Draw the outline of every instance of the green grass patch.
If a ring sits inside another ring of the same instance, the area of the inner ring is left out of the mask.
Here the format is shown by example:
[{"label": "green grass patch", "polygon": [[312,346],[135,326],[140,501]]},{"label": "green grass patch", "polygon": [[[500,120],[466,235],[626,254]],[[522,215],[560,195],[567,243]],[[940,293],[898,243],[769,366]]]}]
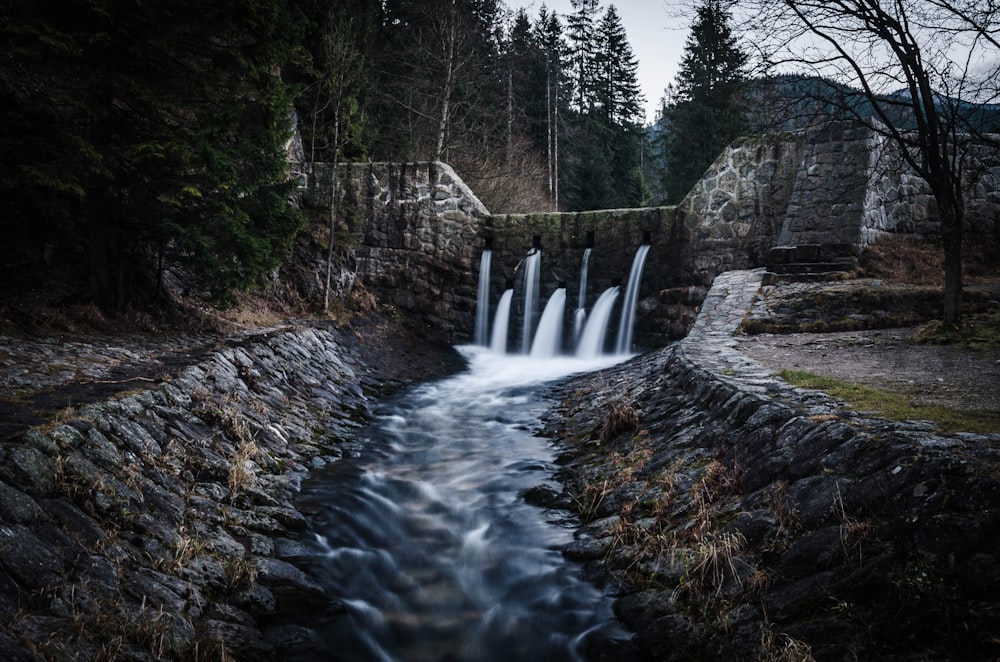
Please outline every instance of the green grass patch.
[{"label": "green grass patch", "polygon": [[855,410],[873,412],[882,418],[899,421],[910,420],[931,420],[941,432],[1000,433],[1000,412],[986,409],[958,409],[938,404],[921,403],[897,393],[798,370],[783,370],[778,374],[782,379],[798,387],[821,390],[845,402]]}]

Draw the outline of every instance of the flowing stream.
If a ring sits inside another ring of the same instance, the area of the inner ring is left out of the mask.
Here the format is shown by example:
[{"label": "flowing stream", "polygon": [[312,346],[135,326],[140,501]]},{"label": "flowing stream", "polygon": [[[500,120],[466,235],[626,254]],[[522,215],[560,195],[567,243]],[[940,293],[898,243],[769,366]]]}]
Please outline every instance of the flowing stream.
[{"label": "flowing stream", "polygon": [[310,525],[319,550],[312,566],[328,594],[344,606],[338,613],[316,614],[316,623],[305,623],[320,632],[322,652],[315,659],[360,660],[554,661],[587,659],[587,652],[612,646],[629,636],[613,618],[610,598],[582,577],[580,567],[564,559],[559,550],[571,540],[575,523],[564,513],[529,505],[522,496],[526,489],[552,482],[554,453],[551,442],[532,433],[547,406],[546,386],[568,374],[605,367],[626,358],[603,356],[587,360],[567,357],[542,360],[495,353],[484,347],[463,347],[470,367],[457,376],[415,387],[381,404],[374,422],[360,433],[357,457],[346,458],[314,475],[302,497],[308,510],[315,512]]}]

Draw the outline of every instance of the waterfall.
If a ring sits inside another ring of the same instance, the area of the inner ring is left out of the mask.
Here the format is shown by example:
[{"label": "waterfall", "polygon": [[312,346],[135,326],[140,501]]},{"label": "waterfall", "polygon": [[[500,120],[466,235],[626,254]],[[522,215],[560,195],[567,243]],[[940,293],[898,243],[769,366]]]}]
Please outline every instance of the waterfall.
[{"label": "waterfall", "polygon": [[587,316],[585,308],[576,308],[574,315],[574,323],[573,338],[574,344],[578,344],[586,322]]},{"label": "waterfall", "polygon": [[493,326],[491,343],[490,346],[493,352],[498,353],[506,353],[511,302],[513,294],[513,289],[507,289],[502,295],[498,304]]},{"label": "waterfall", "polygon": [[526,257],[524,279],[524,307],[522,341],[522,353],[529,354],[530,346],[533,335],[534,321],[539,292],[539,278],[541,251],[533,248]]},{"label": "waterfall", "polygon": [[489,292],[492,251],[484,248],[481,258],[476,311],[476,323],[474,341],[476,345],[485,346],[490,342],[488,336],[489,326]]},{"label": "waterfall", "polygon": [[581,335],[576,351],[576,356],[582,358],[592,358],[602,355],[606,331],[612,309],[619,292],[619,287],[615,286],[604,291],[598,299],[593,308]]},{"label": "waterfall", "polygon": [[634,256],[623,302],[618,335],[617,354],[626,354],[631,352],[632,336],[636,306],[638,298],[640,282],[645,261],[649,248],[648,243],[639,246]]},{"label": "waterfall", "polygon": [[580,282],[577,307],[575,311],[573,336],[574,342],[578,342],[581,334],[586,317],[586,293],[590,258],[592,253],[592,249],[588,247],[584,252],[581,263]]},{"label": "waterfall", "polygon": [[537,358],[555,358],[561,351],[561,339],[563,331],[563,321],[566,298],[566,288],[558,288],[551,295],[544,309],[537,328],[531,348],[530,356]]}]

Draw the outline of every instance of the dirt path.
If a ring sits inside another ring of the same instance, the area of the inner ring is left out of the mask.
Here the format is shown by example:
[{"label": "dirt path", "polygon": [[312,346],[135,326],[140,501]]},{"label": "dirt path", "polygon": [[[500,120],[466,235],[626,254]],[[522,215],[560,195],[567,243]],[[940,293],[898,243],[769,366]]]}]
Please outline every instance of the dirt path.
[{"label": "dirt path", "polygon": [[741,350],[775,372],[785,369],[794,369],[885,389],[914,397],[920,401],[938,403],[964,409],[1000,409],[1000,349],[980,352],[957,347],[920,344],[914,342],[915,327],[866,331],[825,333],[767,334],[737,337]]}]

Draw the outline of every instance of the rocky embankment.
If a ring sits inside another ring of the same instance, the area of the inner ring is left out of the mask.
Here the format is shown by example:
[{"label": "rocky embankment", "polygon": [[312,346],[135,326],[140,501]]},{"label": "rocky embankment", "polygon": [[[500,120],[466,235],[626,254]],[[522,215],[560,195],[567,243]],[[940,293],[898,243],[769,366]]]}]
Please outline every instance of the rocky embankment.
[{"label": "rocky embankment", "polygon": [[[118,387],[147,387],[59,413],[51,423],[6,437],[0,448],[0,659],[266,659],[298,636],[293,627],[267,627],[273,614],[311,607],[323,597],[305,574],[283,558],[295,545],[285,538],[305,527],[305,518],[294,508],[294,498],[309,469],[337,459],[366,415],[369,398],[414,375],[426,377],[456,369],[457,356],[426,345],[408,346],[404,335],[371,326],[343,330],[302,327],[253,336],[210,354],[195,365],[158,377],[155,385],[122,378]],[[103,353],[89,342],[78,358],[90,356],[93,364],[127,360],[110,344]],[[133,370],[156,363],[135,354]]]},{"label": "rocky embankment", "polygon": [[637,632],[637,643],[647,659],[791,660],[902,659],[996,660],[1000,651],[1000,435],[937,434],[928,422],[890,423],[850,411],[821,393],[793,389],[739,351],[733,336],[752,304],[762,273],[730,272],[718,278],[688,339],[597,375],[578,378],[561,388],[563,403],[547,424],[547,432],[566,442],[564,477],[570,488],[558,501],[572,504],[588,522],[566,553],[587,563],[589,569],[620,592],[616,613]]},{"label": "rocky embankment", "polygon": [[[996,659],[1000,653],[1000,436],[940,435],[928,423],[888,423],[851,411],[820,393],[793,389],[741,351],[733,335],[753,307],[762,272],[728,272],[717,279],[687,340],[601,373],[572,380],[560,388],[564,404],[548,419],[547,432],[565,442],[564,495],[533,493],[531,499],[575,508],[587,522],[566,552],[620,594],[616,612],[634,631],[642,659],[718,659]],[[412,378],[430,378],[455,369],[458,358],[392,326],[364,323],[343,329],[305,325],[237,339],[189,338],[153,346],[99,341],[0,343],[5,407],[48,405],[50,423],[3,436],[0,449],[0,659],[269,659],[309,636],[294,626],[294,611],[327,603],[317,586],[293,563],[301,547],[294,541],[307,522],[295,508],[295,494],[310,470],[349,453],[371,397]],[[94,393],[66,383],[81,380],[103,386]],[[65,398],[77,402],[90,402],[67,410],[52,406]],[[16,416],[4,419],[12,430],[20,425]]]}]

